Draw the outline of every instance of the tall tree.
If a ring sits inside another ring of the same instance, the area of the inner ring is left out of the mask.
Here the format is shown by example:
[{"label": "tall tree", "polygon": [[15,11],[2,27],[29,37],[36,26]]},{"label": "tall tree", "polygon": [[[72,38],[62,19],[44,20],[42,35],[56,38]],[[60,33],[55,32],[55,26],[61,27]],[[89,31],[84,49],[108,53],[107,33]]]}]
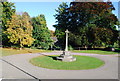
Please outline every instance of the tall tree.
[{"label": "tall tree", "polygon": [[24,14],[22,15],[18,15],[14,14],[13,16],[12,14],[12,18],[11,21],[7,21],[7,25],[5,26],[7,26],[7,30],[4,32],[7,36],[9,40],[9,42],[11,42],[13,44],[17,45],[21,48],[25,46],[31,46],[32,42],[33,44],[34,39],[32,37],[32,30],[33,28],[30,23],[29,20],[28,16]]},{"label": "tall tree", "polygon": [[7,30],[6,23],[7,25],[7,21],[10,21],[12,17],[12,16],[15,12],[15,8],[14,3],[5,1],[1,2],[0,3],[1,3],[2,13],[1,19],[2,23],[1,28],[2,28],[2,44],[6,46],[7,45],[9,45],[8,40],[6,34],[3,33],[3,32]]},{"label": "tall tree", "polygon": [[54,27],[56,28],[55,33],[56,36],[59,41],[58,40],[58,44],[60,44],[60,46],[64,47],[65,41],[64,36],[65,38],[65,31],[69,24],[68,21],[68,9],[67,11],[68,6],[66,2],[65,4],[63,1],[63,3],[59,5],[58,9],[54,10],[57,12],[54,16],[56,19],[57,21],[55,22],[59,24],[55,24]]},{"label": "tall tree", "polygon": [[3,11],[2,7],[2,3],[0,3],[0,48],[2,45],[2,27],[1,29],[2,24],[1,19],[2,21],[2,9]]},{"label": "tall tree", "polygon": [[[115,9],[111,2],[71,2],[69,7],[64,9],[65,12],[61,12],[59,11],[63,8],[59,7],[58,8],[57,13],[55,17],[57,20],[57,22],[58,24],[54,26],[56,29],[56,35],[60,35],[61,36],[57,36],[59,40],[65,38],[59,33],[62,30],[68,29],[71,33],[69,34],[71,34],[69,38],[70,40],[69,39],[70,44],[74,45],[75,46],[90,46],[97,45],[95,46],[99,45],[95,43],[100,43],[102,42],[106,44],[108,44],[109,43],[105,43],[104,39],[99,38],[99,40],[94,38],[97,38],[94,36],[96,36],[94,32],[90,32],[94,29],[94,30],[98,28],[102,30],[102,28],[106,28],[106,30],[110,32],[115,30],[116,30],[115,25],[118,23],[116,23],[118,20],[116,16],[112,13],[112,10],[116,10]],[[109,33],[108,35],[105,36],[104,33],[98,33],[102,35],[107,38],[108,37],[112,36],[114,38],[113,31],[111,36]],[[106,40],[110,42],[112,40]],[[112,41],[113,42],[117,41],[116,40]],[[95,42],[98,41],[100,42]],[[94,40],[94,43],[93,41]]]},{"label": "tall tree", "polygon": [[33,46],[38,48],[38,47],[46,49],[50,48],[49,47],[52,43],[52,41],[50,37],[51,37],[50,32],[48,29],[45,18],[46,17],[42,14],[36,17],[33,17],[32,19],[33,33],[33,37],[35,40],[33,44]]}]

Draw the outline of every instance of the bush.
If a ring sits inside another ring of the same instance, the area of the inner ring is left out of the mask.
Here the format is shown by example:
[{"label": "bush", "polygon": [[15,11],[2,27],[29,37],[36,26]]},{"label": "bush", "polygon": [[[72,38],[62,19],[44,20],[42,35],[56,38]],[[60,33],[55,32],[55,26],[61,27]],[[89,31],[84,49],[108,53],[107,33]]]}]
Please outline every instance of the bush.
[{"label": "bush", "polygon": [[108,47],[103,50],[107,51],[115,51],[115,48],[113,47]]},{"label": "bush", "polygon": [[119,46],[119,41],[115,42],[113,47],[118,48]]},{"label": "bush", "polygon": [[74,50],[72,46],[70,45],[69,44],[68,50],[71,50],[69,51]]}]

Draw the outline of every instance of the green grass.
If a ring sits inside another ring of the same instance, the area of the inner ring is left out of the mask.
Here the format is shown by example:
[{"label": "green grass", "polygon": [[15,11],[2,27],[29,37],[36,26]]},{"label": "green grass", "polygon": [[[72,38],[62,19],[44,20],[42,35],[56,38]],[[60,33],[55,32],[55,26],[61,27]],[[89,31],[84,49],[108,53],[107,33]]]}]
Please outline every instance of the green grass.
[{"label": "green grass", "polygon": [[[52,52],[50,50],[46,50],[32,49],[27,48],[20,50],[16,49],[4,48],[0,48],[0,52],[3,52],[1,53],[0,54],[3,54],[0,56],[5,56],[17,54],[22,54],[31,53],[35,53],[48,52]],[[116,52],[107,51],[95,50],[75,50],[71,52],[82,53],[86,53],[99,54],[107,55],[114,54],[119,54]]]},{"label": "green grass", "polygon": [[47,52],[51,52],[48,50],[44,50],[32,49],[26,48],[21,50],[13,49],[8,48],[10,49],[6,48],[0,48],[0,50],[2,53],[1,57],[2,56],[7,56],[17,54],[21,54],[34,53]]},{"label": "green grass", "polygon": [[87,56],[83,56],[75,55],[74,58],[75,56],[77,60],[72,62],[64,62],[56,60],[53,60],[52,57],[45,56],[41,56],[37,57],[31,59],[30,62],[31,63],[36,66],[44,68],[52,69],[65,70],[81,70],[90,69],[94,69],[99,67],[105,64],[104,63],[102,60],[92,57]]},{"label": "green grass", "polygon": [[81,53],[85,53],[96,54],[111,55],[112,54],[118,54],[118,52],[107,51],[97,50],[75,50],[71,52]]}]

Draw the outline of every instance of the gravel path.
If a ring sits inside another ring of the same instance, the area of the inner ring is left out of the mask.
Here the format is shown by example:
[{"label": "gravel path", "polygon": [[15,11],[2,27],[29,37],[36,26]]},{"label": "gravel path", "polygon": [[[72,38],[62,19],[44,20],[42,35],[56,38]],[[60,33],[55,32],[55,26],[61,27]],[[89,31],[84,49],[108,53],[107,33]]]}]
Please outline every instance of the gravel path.
[{"label": "gravel path", "polygon": [[39,56],[43,54],[46,55],[53,55],[62,54],[62,52],[53,52],[49,53],[44,53],[28,54],[22,54],[7,56],[2,58],[3,68],[2,73],[2,77],[6,79],[33,79],[31,78],[36,79],[118,79],[118,59],[117,55],[105,55],[93,54],[77,53],[71,53],[74,55],[79,55],[90,56],[98,58],[104,61],[105,63],[105,65],[101,67],[96,69],[84,70],[57,70],[41,68],[36,66],[34,66],[30,63],[29,62],[29,61],[31,58]]}]

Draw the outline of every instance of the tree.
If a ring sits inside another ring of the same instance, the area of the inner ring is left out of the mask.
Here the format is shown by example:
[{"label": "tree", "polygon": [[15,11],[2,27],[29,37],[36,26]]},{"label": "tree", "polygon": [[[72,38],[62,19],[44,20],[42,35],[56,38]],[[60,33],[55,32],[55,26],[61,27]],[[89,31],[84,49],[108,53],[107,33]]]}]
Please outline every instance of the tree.
[{"label": "tree", "polygon": [[44,49],[48,49],[49,47],[52,43],[52,41],[50,37],[51,37],[50,32],[48,29],[47,25],[46,24],[45,16],[42,14],[36,17],[33,17],[32,19],[33,33],[33,37],[35,40],[33,44],[33,46],[38,48],[39,47]]},{"label": "tree", "polygon": [[4,2],[0,2],[2,3],[2,10],[3,8],[2,13],[2,29],[5,30],[6,30],[6,25],[8,20],[11,20],[12,15],[14,14],[16,10],[15,9],[14,3],[10,2],[6,2],[8,1]]},{"label": "tree", "polygon": [[1,17],[2,25],[1,23],[2,32],[2,43],[4,46],[8,46],[11,44],[8,43],[8,39],[6,35],[6,34],[3,33],[3,32],[7,30],[6,23],[7,25],[7,21],[10,21],[12,17],[12,16],[15,12],[16,11],[15,8],[14,3],[5,1],[6,2],[2,1],[4,2],[0,2],[1,3],[1,7],[2,11],[1,9],[2,13]]},{"label": "tree", "polygon": [[[69,38],[70,39],[69,42],[74,46],[97,46],[101,44],[102,43],[109,44],[106,42],[110,41],[108,42],[112,41],[113,43],[117,40],[108,40],[108,38],[105,42],[104,39],[96,37],[94,36],[98,36],[93,32],[90,31],[97,29],[95,30],[97,31],[98,27],[101,31],[104,27],[107,31],[111,32],[109,31],[113,32],[112,33],[107,35],[106,35],[102,32],[103,33],[98,33],[100,34],[106,38],[111,36],[111,34],[112,34],[113,38],[115,38],[113,34],[114,34],[114,31],[116,31],[115,25],[116,25],[118,20],[116,16],[112,13],[112,10],[116,10],[115,9],[111,2],[71,2],[69,7],[64,7],[64,6],[63,2],[58,8],[59,9],[55,11],[59,12],[55,15],[55,17],[57,20],[57,24],[53,26],[56,28],[56,34],[58,38],[59,42],[62,39],[64,39],[64,34],[59,34],[62,33],[67,29],[72,33],[69,34],[71,34]],[[65,9],[62,11],[60,10]],[[62,4],[62,8],[61,6]],[[97,38],[99,39],[96,39]]]},{"label": "tree", "polygon": [[0,48],[2,45],[2,31],[1,33],[2,27],[1,29],[2,23],[1,21],[2,17],[2,3],[0,3]]},{"label": "tree", "polygon": [[21,48],[25,46],[31,46],[32,42],[33,44],[34,39],[32,37],[32,29],[33,29],[29,21],[29,20],[28,16],[24,14],[20,15],[18,15],[14,14],[13,16],[12,14],[12,18],[11,21],[7,21],[7,26],[6,24],[7,29],[4,33],[6,34],[9,40],[9,42],[11,42],[13,44],[17,45]]},{"label": "tree", "polygon": [[67,23],[68,19],[67,17],[68,15],[67,10],[66,10],[68,7],[67,3],[64,3],[63,1],[63,3],[59,5],[58,9],[54,10],[58,13],[53,16],[56,18],[57,21],[55,22],[59,24],[54,25],[55,29],[56,27],[55,34],[58,40],[58,44],[63,47],[64,47],[65,41],[65,33],[66,27],[70,24]]},{"label": "tree", "polygon": [[54,36],[55,32],[52,30],[50,30],[51,37],[55,37],[55,34]]}]

